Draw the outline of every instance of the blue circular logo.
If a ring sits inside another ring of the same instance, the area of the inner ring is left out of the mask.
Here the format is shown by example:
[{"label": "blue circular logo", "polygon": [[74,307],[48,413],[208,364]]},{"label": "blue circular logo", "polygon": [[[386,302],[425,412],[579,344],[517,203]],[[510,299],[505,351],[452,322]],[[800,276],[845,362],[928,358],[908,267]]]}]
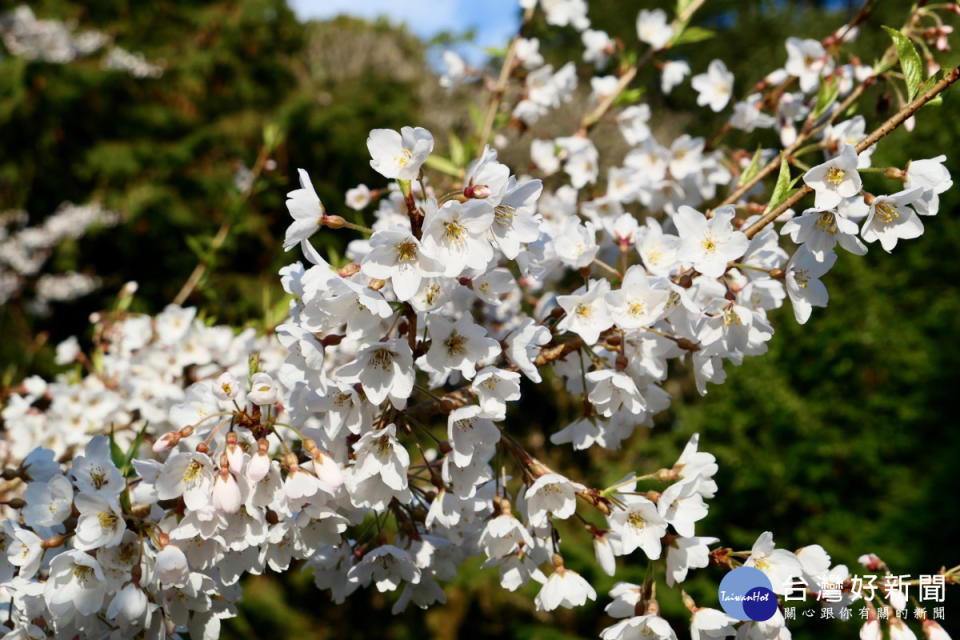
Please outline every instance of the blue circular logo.
[{"label": "blue circular logo", "polygon": [[722,609],[729,615],[739,620],[765,621],[772,617],[777,611],[778,603],[770,581],[760,570],[752,567],[739,567],[728,572],[719,585],[718,592],[719,599]]}]

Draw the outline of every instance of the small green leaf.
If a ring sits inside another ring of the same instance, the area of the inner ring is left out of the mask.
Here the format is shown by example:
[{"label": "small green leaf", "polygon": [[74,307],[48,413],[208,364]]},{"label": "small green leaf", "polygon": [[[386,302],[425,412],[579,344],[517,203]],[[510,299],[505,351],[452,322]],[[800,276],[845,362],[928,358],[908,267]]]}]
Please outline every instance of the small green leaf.
[{"label": "small green leaf", "polygon": [[813,114],[814,119],[818,118],[834,103],[838,96],[839,92],[839,84],[834,76],[831,76],[821,84]]},{"label": "small green leaf", "polygon": [[677,0],[676,14],[679,16],[689,9],[689,7],[693,4],[695,0]]},{"label": "small green leaf", "polygon": [[248,388],[252,386],[252,379],[253,375],[259,372],[260,360],[260,352],[254,352],[249,354],[248,359]]},{"label": "small green leaf", "polygon": [[465,165],[467,158],[464,146],[458,136],[451,132],[449,135],[450,155],[451,161],[458,167]]},{"label": "small green leaf", "polygon": [[[918,95],[921,95],[933,87],[943,76],[943,70],[941,69],[925,81],[918,91]],[[936,96],[926,103],[924,106],[937,106],[941,105],[943,101],[942,93]]]},{"label": "small green leaf", "polygon": [[205,237],[190,235],[185,238],[186,245],[200,260],[204,260],[208,251],[207,243],[209,243]]},{"label": "small green leaf", "polygon": [[125,459],[125,454],[115,441],[113,424],[110,426],[109,439],[111,458],[114,465],[119,469],[123,467]]},{"label": "small green leaf", "polygon": [[508,52],[506,47],[495,48],[497,47],[483,47],[484,52],[491,57],[496,58],[504,58]]},{"label": "small green leaf", "polygon": [[132,461],[136,455],[143,441],[147,431],[148,425],[146,423],[137,435],[124,457],[123,465],[119,467],[124,476],[128,478],[133,477],[136,475],[135,471],[132,466]]},{"label": "small green leaf", "polygon": [[781,153],[778,178],[768,205],[765,211],[769,211],[775,208],[785,200],[789,195],[791,185],[791,181],[789,164],[786,159],[785,155]]},{"label": "small green leaf", "polygon": [[467,105],[469,115],[473,124],[475,131],[479,132],[483,129],[484,121],[484,116],[480,108],[472,102]]},{"label": "small green leaf", "polygon": [[427,167],[458,178],[462,178],[464,174],[463,170],[458,167],[455,163],[448,159],[437,155],[431,155],[426,159],[425,164]]},{"label": "small green leaf", "polygon": [[695,26],[691,26],[684,29],[680,34],[676,36],[672,42],[673,45],[687,44],[700,42],[711,39],[716,36],[716,31]]},{"label": "small green leaf", "polygon": [[627,106],[638,103],[644,92],[643,88],[636,88],[626,89],[620,93],[614,101],[614,106]]},{"label": "small green leaf", "polygon": [[897,50],[899,61],[908,91],[908,100],[912,101],[917,94],[923,81],[923,66],[922,61],[912,41],[899,31],[886,26],[882,27],[891,37]]},{"label": "small green leaf", "polygon": [[743,185],[759,172],[759,163],[762,150],[762,146],[758,146],[757,150],[748,166],[741,175],[737,185]]},{"label": "small green leaf", "polygon": [[263,127],[263,142],[268,151],[273,151],[283,142],[283,133],[279,125],[275,123],[269,123]]}]

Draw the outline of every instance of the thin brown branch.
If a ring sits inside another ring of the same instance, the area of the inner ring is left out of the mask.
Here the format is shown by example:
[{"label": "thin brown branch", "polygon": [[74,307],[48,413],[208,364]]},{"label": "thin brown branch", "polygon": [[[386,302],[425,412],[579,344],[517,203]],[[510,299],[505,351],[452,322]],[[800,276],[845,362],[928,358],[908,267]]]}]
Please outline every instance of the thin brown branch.
[{"label": "thin brown branch", "polygon": [[[201,261],[196,266],[173,300],[172,304],[177,305],[183,304],[199,283],[208,268],[207,261]],[[265,144],[259,152],[252,171],[252,178],[249,187],[241,194],[241,202],[247,201],[258,178],[269,156],[269,150]],[[211,244],[210,252],[216,252],[221,248],[229,234],[231,222],[226,219],[221,225]]]},{"label": "thin brown branch", "polygon": [[[582,118],[577,135],[586,136],[590,129],[596,125],[613,105],[619,96],[635,78],[640,68],[646,64],[658,52],[670,47],[669,43],[666,47],[659,49],[650,47],[637,62],[626,70],[620,77],[614,90],[600,100],[596,107]],[[688,22],[697,10],[704,4],[707,0],[696,0],[680,15],[673,21],[672,26],[674,33]]]},{"label": "thin brown branch", "polygon": [[[823,123],[800,133],[795,141],[784,150],[784,154],[789,157],[811,138],[828,126],[841,114],[845,112],[861,95],[870,83],[868,80],[854,88],[846,98]],[[757,184],[779,169],[782,155],[780,153],[755,174],[727,196],[717,207],[736,203]]]},{"label": "thin brown branch", "polygon": [[[893,131],[922,107],[954,83],[960,78],[960,68],[954,68],[945,74],[943,78],[910,103],[906,105],[855,146],[858,153],[871,147],[884,137]],[[784,212],[798,203],[807,195],[812,192],[812,188],[805,185],[779,205],[765,214],[744,231],[746,237],[751,238]]]},{"label": "thin brown branch", "polygon": [[[492,94],[485,114],[483,126],[478,141],[478,156],[482,154],[492,132],[497,112],[499,111],[503,97],[506,91],[507,83],[515,68],[517,42],[521,36],[519,32],[513,39],[510,44],[500,71],[498,79]],[[532,17],[534,9],[532,7],[525,10],[520,30]]]}]

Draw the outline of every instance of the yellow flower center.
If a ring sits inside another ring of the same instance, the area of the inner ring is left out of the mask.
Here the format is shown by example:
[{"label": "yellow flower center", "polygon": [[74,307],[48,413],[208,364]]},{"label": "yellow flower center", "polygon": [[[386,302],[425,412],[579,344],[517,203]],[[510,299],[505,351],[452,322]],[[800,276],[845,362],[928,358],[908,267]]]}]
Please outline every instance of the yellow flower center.
[{"label": "yellow flower center", "polygon": [[105,530],[112,530],[116,525],[118,521],[117,515],[111,511],[107,511],[98,513],[98,518],[101,528]]},{"label": "yellow flower center", "polygon": [[386,371],[389,369],[393,361],[393,353],[386,349],[378,349],[371,355],[370,362],[370,366]]},{"label": "yellow flower center", "polygon": [[412,153],[409,149],[403,148],[400,154],[394,157],[394,161],[399,168],[404,168],[409,165],[410,160],[412,157]]},{"label": "yellow flower center", "polygon": [[885,224],[891,224],[900,217],[899,212],[893,207],[883,202],[876,202],[876,217]]},{"label": "yellow flower center", "polygon": [[450,334],[443,343],[447,350],[448,355],[462,355],[465,351],[466,337],[454,330]]},{"label": "yellow flower center", "polygon": [[839,185],[844,179],[846,175],[846,171],[837,167],[831,167],[827,173],[827,180],[830,184],[835,185]]},{"label": "yellow flower center", "polygon": [[401,263],[416,261],[418,253],[416,244],[409,240],[396,245],[397,257],[397,261]]},{"label": "yellow flower center", "polygon": [[820,214],[815,224],[816,227],[823,232],[832,234],[836,233],[837,228],[834,214],[828,211]]}]

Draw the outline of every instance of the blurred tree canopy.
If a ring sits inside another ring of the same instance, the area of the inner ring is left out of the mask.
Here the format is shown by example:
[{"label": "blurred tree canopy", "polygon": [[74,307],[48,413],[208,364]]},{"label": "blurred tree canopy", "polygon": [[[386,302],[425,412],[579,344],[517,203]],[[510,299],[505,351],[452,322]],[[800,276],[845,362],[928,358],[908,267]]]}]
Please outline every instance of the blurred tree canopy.
[{"label": "blurred tree canopy", "polygon": [[[53,342],[84,329],[87,311],[103,307],[125,279],[139,280],[138,305],[154,312],[171,300],[201,257],[212,261],[212,275],[191,299],[225,322],[260,318],[277,299],[276,267],[293,259],[278,250],[287,218],[282,196],[295,185],[296,167],[307,168],[327,208],[339,210],[345,190],[363,181],[376,186],[364,142],[370,128],[417,124],[467,135],[463,93],[449,97],[438,88],[421,43],[403,29],[346,18],[300,25],[282,0],[153,2],[41,0],[30,4],[38,17],[68,19],[109,34],[114,42],[166,65],[161,79],[139,79],[103,68],[93,59],[61,65],[4,57],[0,63],[0,209],[23,208],[40,220],[61,202],[99,199],[125,216],[123,226],[82,240],[54,258],[58,268],[90,269],[106,279],[103,291],[39,319],[8,305],[0,314],[0,361],[18,377],[48,366],[24,347],[30,336],[48,331]],[[580,464],[587,480],[614,481],[630,470],[649,472],[677,456],[691,433],[700,432],[702,447],[718,456],[720,491],[699,531],[746,550],[761,531],[772,530],[780,547],[794,548],[816,541],[858,574],[857,555],[874,551],[900,573],[931,573],[957,558],[960,518],[949,493],[960,437],[951,423],[960,351],[951,333],[960,315],[960,267],[953,257],[960,243],[959,196],[949,191],[921,239],[900,244],[892,257],[875,245],[864,259],[843,254],[825,281],[832,294],[830,306],[799,328],[788,308],[772,317],[778,330],[767,354],[727,368],[728,380],[700,400],[691,383],[673,388],[674,408],[659,418],[651,434],[641,431],[619,452],[592,451],[585,463],[542,439],[563,426],[564,407],[550,408],[551,391],[524,390],[524,403],[510,415],[510,426],[534,453],[563,468]],[[612,580],[598,573],[584,535],[569,529],[564,542],[569,565],[593,581],[599,600],[591,606],[549,615],[532,612],[533,588],[512,594],[498,588],[496,574],[471,563],[448,592],[448,605],[391,617],[389,598],[362,591],[334,606],[304,572],[250,579],[240,616],[224,627],[229,638],[263,633],[275,637],[471,637],[556,638],[593,637],[611,621],[602,612]],[[715,38],[676,50],[698,74],[717,56],[736,74],[738,96],[786,57],[782,42],[790,35],[822,37],[842,24],[859,3],[714,0],[695,22],[718,32]],[[897,131],[873,157],[874,166],[902,166],[905,160],[947,154],[950,172],[960,176],[960,159],[951,155],[960,131],[954,113],[960,98],[949,92],[942,106],[922,109],[914,132]],[[661,97],[655,69],[646,69],[636,83],[655,112],[670,111],[669,119],[651,124],[661,137],[680,129],[709,137],[725,120],[697,108],[689,83]],[[625,1],[591,3],[592,25],[634,47],[637,10],[673,3]],[[283,133],[274,161],[246,203],[238,196],[237,172],[254,166],[268,125]],[[579,59],[581,47],[577,33],[533,24],[548,60]],[[872,53],[887,45],[880,24],[896,25],[904,6],[880,2],[863,28],[859,48]],[[851,638],[857,622],[801,622],[793,626],[794,638]],[[719,570],[700,571],[686,588],[703,606],[715,606]],[[894,96],[880,85],[866,94],[859,109],[871,122],[884,117]],[[619,580],[642,581],[647,564],[621,558]],[[222,223],[231,223],[230,235],[216,256],[207,250]],[[599,145],[619,143],[615,127],[604,123],[595,135]],[[870,175],[865,186],[873,192],[898,189],[895,183]],[[679,600],[662,600],[665,616],[682,620]],[[343,240],[321,234],[318,245],[340,250]],[[948,599],[947,628],[960,612]],[[722,141],[734,148],[744,140],[732,133]],[[3,0],[0,14],[17,5]]]},{"label": "blurred tree canopy", "polygon": [[[283,195],[296,184],[296,168],[307,168],[322,200],[335,211],[342,206],[344,189],[373,178],[364,142],[372,125],[398,127],[414,120],[437,86],[434,77],[424,78],[423,46],[413,37],[390,26],[345,19],[319,25],[300,25],[283,0],[129,2],[108,0],[92,3],[46,0],[29,5],[39,19],[59,19],[108,34],[112,42],[165,67],[160,78],[140,78],[102,67],[100,55],[61,64],[4,56],[0,63],[0,210],[25,209],[34,224],[53,212],[61,202],[100,201],[123,215],[123,225],[62,246],[50,262],[55,269],[89,271],[105,279],[102,291],[73,303],[58,305],[52,318],[38,318],[14,303],[0,311],[0,332],[28,344],[37,333],[49,332],[52,343],[86,330],[88,312],[105,307],[125,280],[139,281],[138,304],[141,310],[157,312],[174,297],[200,259],[211,264],[207,278],[188,302],[201,303],[219,320],[234,323],[262,317],[277,300],[276,271],[288,259],[278,250],[287,218]],[[49,346],[37,355],[15,340],[0,345],[7,381],[21,378],[28,369],[49,371]],[[268,132],[280,141],[246,202],[240,195]],[[221,250],[210,249],[222,224],[230,227]],[[20,4],[3,0],[0,15]],[[370,50],[389,57],[366,56]]]}]

